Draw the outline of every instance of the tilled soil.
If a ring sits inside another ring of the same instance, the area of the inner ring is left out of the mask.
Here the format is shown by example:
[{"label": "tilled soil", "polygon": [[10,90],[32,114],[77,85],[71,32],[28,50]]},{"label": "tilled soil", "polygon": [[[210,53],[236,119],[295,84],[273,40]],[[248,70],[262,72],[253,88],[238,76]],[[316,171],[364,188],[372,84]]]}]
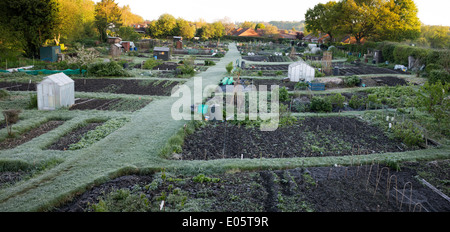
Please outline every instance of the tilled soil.
[{"label": "tilled soil", "polygon": [[88,131],[93,130],[98,126],[104,124],[102,123],[90,123],[85,126],[78,128],[74,130],[62,137],[56,142],[49,146],[48,149],[53,150],[68,150],[70,145],[78,142]]},{"label": "tilled soil", "polygon": [[340,156],[354,154],[366,154],[404,151],[409,149],[399,141],[388,138],[382,130],[357,118],[332,116],[333,117],[308,117],[299,120],[293,125],[280,127],[273,131],[261,131],[259,127],[255,128],[247,128],[229,123],[212,122],[187,136],[182,147],[182,159],[189,160],[204,160],[228,158],[273,158],[306,157]]},{"label": "tilled soil", "polygon": [[[62,212],[81,212],[94,210],[91,206],[98,203],[100,199],[107,201],[107,194],[123,188],[143,200],[146,199],[146,206],[137,207],[133,210],[157,211],[216,212],[450,212],[450,202],[430,188],[420,182],[421,178],[417,178],[418,173],[408,165],[418,165],[427,169],[428,173],[434,173],[433,168],[428,167],[428,162],[414,162],[414,164],[404,164],[401,170],[397,171],[377,163],[365,166],[339,167],[319,167],[239,172],[211,176],[209,180],[199,181],[198,176],[194,177],[180,176],[163,178],[163,173],[157,173],[151,176],[141,176],[137,175],[123,176],[91,189],[62,206],[58,207],[53,211]],[[435,161],[443,169],[448,171],[442,180],[449,180],[450,166],[441,161]],[[126,202],[127,198],[123,193],[113,198],[117,204],[122,201]],[[160,208],[162,199],[165,199],[164,207]],[[105,205],[115,203],[110,201]],[[131,210],[124,208],[120,210]]]},{"label": "tilled soil", "polygon": [[110,105],[120,101],[120,99],[79,99],[75,101],[75,104],[70,107],[70,110],[87,110],[85,109],[94,110],[108,110]]},{"label": "tilled soil", "polygon": [[[181,81],[174,81],[166,80],[149,82],[148,80],[124,79],[110,79],[102,78],[100,79],[74,79],[75,83],[75,91],[80,92],[104,92],[122,94],[151,95],[164,96],[168,96],[171,94],[172,88],[179,84],[184,83]],[[36,83],[27,84],[29,83],[9,82],[0,82],[0,88],[5,88],[10,91],[36,91]]]},{"label": "tilled soil", "polygon": [[56,128],[64,123],[64,121],[50,121],[43,124],[36,128],[32,129],[29,131],[16,137],[12,138],[8,138],[0,143],[0,150],[9,149],[15,148],[16,147],[31,140]]}]

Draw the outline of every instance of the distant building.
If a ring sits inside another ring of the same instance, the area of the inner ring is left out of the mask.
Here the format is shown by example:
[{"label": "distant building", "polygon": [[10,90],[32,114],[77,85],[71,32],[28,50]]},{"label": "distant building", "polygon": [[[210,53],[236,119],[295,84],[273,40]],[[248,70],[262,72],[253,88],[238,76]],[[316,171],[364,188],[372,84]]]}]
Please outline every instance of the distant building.
[{"label": "distant building", "polygon": [[246,37],[260,37],[261,35],[251,28],[245,28],[247,29],[241,28],[235,29],[232,33],[233,36]]},{"label": "distant building", "polygon": [[329,41],[329,35],[325,33],[321,33],[317,35],[317,36],[312,33],[304,37],[303,38],[302,40],[307,42],[316,43],[325,43],[328,38]]}]

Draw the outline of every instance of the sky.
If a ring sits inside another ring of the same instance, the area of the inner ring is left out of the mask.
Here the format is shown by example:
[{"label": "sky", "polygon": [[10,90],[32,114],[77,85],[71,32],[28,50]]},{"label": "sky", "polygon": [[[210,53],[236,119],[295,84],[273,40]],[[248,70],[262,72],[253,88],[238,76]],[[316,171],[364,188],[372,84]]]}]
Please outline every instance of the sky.
[{"label": "sky", "polygon": [[[304,15],[309,8],[313,8],[316,4],[328,2],[330,0],[231,0],[223,0],[219,1],[215,0],[115,0],[120,6],[129,5],[133,13],[141,16],[147,20],[154,20],[164,13],[168,13],[177,18],[180,17],[189,21],[195,21],[202,19],[208,22],[212,22],[223,19],[226,17],[232,22],[255,21],[299,21],[304,20]],[[450,26],[450,0],[414,0],[419,11],[418,16],[422,23],[429,25],[437,25]],[[94,0],[95,3],[101,0]]]}]

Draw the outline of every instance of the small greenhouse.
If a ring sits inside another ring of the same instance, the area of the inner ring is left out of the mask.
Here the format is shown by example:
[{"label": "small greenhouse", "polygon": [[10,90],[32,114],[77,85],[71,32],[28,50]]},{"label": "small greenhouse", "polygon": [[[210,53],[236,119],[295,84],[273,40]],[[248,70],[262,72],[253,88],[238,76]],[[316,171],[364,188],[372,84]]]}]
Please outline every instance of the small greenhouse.
[{"label": "small greenhouse", "polygon": [[73,105],[75,100],[75,89],[73,80],[63,73],[58,73],[46,77],[43,81],[37,84],[37,90],[38,110],[53,110],[57,109],[61,107],[67,107]]},{"label": "small greenhouse", "polygon": [[288,78],[293,82],[297,82],[301,81],[310,82],[314,80],[315,74],[315,69],[306,63],[302,60],[300,60],[296,62],[289,65],[288,72]]}]

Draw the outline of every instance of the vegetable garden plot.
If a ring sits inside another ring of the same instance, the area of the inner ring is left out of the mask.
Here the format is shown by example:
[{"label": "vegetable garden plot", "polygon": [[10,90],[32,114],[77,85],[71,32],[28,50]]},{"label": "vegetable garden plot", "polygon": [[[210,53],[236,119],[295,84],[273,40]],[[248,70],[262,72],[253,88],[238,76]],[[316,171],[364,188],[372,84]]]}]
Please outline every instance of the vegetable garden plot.
[{"label": "vegetable garden plot", "polygon": [[144,107],[151,102],[151,100],[137,99],[121,99],[118,98],[114,99],[76,99],[75,104],[70,107],[70,110],[107,110],[126,111],[130,111],[132,112],[140,109]]},{"label": "vegetable garden plot", "polygon": [[79,142],[84,135],[89,131],[93,130],[98,126],[104,124],[102,123],[89,123],[86,125],[78,128],[74,130],[60,138],[57,142],[53,143],[48,149],[53,150],[68,150],[70,149],[70,145]]},{"label": "vegetable garden plot", "polygon": [[61,150],[73,150],[82,149],[88,147],[104,138],[126,124],[130,120],[127,118],[115,118],[109,120],[105,122],[92,122],[88,123],[77,128],[65,135],[49,147],[48,149]]},{"label": "vegetable garden plot", "polygon": [[[119,177],[89,190],[71,201],[55,210],[59,212],[82,212],[98,210],[115,211],[158,211],[211,212],[448,212],[450,208],[450,202],[429,187],[421,183],[421,178],[416,171],[406,166],[399,171],[376,163],[363,166],[337,167],[320,167],[300,168],[281,170],[259,170],[207,176],[202,174],[191,176],[176,176],[166,173],[156,173],[152,175],[132,175]],[[435,169],[430,166],[428,162],[422,162],[421,166],[427,167],[428,173],[434,173]],[[132,205],[126,203],[132,199],[136,199]],[[449,178],[449,172],[444,170],[447,175],[444,180]],[[159,208],[164,199],[164,209]],[[443,166],[447,171],[450,166]],[[114,197],[120,194],[120,199]],[[103,204],[98,204],[101,199]]]},{"label": "vegetable garden plot", "polygon": [[408,74],[400,70],[397,70],[380,67],[373,66],[360,64],[361,65],[350,65],[352,66],[347,65],[339,68],[339,75],[341,76],[356,75],[377,74]]},{"label": "vegetable garden plot", "polygon": [[[185,81],[171,80],[139,80],[135,79],[131,80],[121,79],[74,79],[75,83],[75,92],[102,92],[122,94],[151,95],[166,96],[170,96],[172,88],[179,84],[183,84]],[[36,84],[32,83],[0,82],[0,88],[4,88],[10,91],[36,91]]]},{"label": "vegetable garden plot", "polygon": [[183,84],[183,81],[165,80],[143,80],[107,79],[75,79],[75,91],[86,92],[104,92],[122,94],[150,95],[170,96],[172,88],[179,84]]},{"label": "vegetable garden plot", "polygon": [[336,156],[392,152],[398,152],[412,149],[405,146],[399,141],[391,139],[380,129],[356,118],[334,116],[336,117],[307,117],[303,119],[299,118],[294,124],[281,127],[274,131],[261,131],[259,127],[247,128],[230,123],[210,122],[204,127],[187,136],[182,147],[182,159],[189,160],[204,160],[228,158],[279,158]]},{"label": "vegetable garden plot", "polygon": [[64,121],[47,121],[49,122],[44,123],[38,127],[30,130],[29,131],[17,136],[17,137],[12,138],[8,138],[1,142],[0,143],[0,150],[7,149],[11,149],[16,147],[31,140],[56,128],[64,123]]}]

